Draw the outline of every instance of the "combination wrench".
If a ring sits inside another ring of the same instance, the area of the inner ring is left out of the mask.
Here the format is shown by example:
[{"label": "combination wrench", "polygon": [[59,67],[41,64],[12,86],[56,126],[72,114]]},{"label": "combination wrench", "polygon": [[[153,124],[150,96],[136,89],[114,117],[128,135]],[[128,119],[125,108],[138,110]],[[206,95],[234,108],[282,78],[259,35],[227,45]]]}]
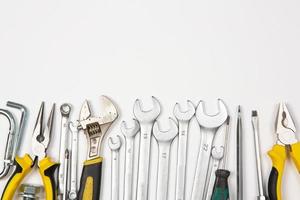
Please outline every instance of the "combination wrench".
[{"label": "combination wrench", "polygon": [[153,129],[153,134],[157,141],[158,142],[159,154],[157,181],[157,183],[156,200],[167,200],[168,190],[169,169],[170,151],[171,144],[174,138],[177,136],[178,132],[178,128],[176,123],[171,117],[169,120],[169,129],[166,131],[162,131],[160,127],[159,126],[157,120],[154,124]]},{"label": "combination wrench", "polygon": [[136,118],[139,122],[141,131],[140,132],[140,139],[139,160],[138,179],[137,188],[137,200],[147,200],[148,196],[148,188],[149,170],[149,166],[151,146],[151,139],[153,124],[156,118],[159,116],[160,112],[160,105],[158,100],[154,97],[152,97],[153,105],[153,106],[152,110],[144,111],[141,107],[141,103],[139,99],[136,100],[134,104],[133,112]]},{"label": "combination wrench", "polygon": [[70,200],[74,200],[77,199],[77,173],[78,155],[78,126],[74,125],[71,121],[69,124],[69,127],[71,131],[71,149],[70,153],[71,153],[70,163],[71,163],[70,176],[69,178],[70,180],[69,185],[70,183],[69,192],[69,198]]},{"label": "combination wrench", "polygon": [[216,131],[226,120],[228,116],[227,108],[222,100],[218,99],[219,112],[214,115],[209,115],[205,112],[204,107],[204,102],[201,100],[196,110],[196,117],[200,126],[201,134],[202,133],[200,146],[197,163],[195,175],[192,189],[191,200],[204,200],[205,186],[206,180],[209,164],[211,153],[212,144]]},{"label": "combination wrench", "polygon": [[132,200],[133,198],[133,180],[134,160],[134,140],[137,133],[139,132],[140,128],[139,124],[137,120],[133,119],[133,126],[129,127],[125,121],[124,120],[121,124],[121,131],[125,138],[125,168],[124,187],[124,194],[123,192],[124,197],[123,200]]},{"label": "combination wrench", "polygon": [[60,140],[59,159],[60,164],[59,168],[58,177],[58,183],[59,181],[58,188],[59,192],[58,193],[63,200],[67,194],[67,186],[64,184],[68,182],[66,180],[67,178],[67,174],[65,174],[65,168],[67,168],[68,163],[65,163],[66,159],[65,160],[65,155],[68,143],[69,125],[69,116],[71,111],[71,107],[69,104],[65,103],[66,104],[62,104],[60,108],[61,116],[61,127]]},{"label": "combination wrench", "polygon": [[187,147],[188,133],[189,123],[192,117],[194,116],[195,112],[195,108],[192,102],[191,101],[187,101],[187,106],[188,106],[187,110],[183,111],[180,109],[180,105],[176,102],[173,113],[175,117],[179,123],[178,149],[177,168],[176,187],[175,200],[184,200],[185,194],[185,187],[186,171]]},{"label": "combination wrench", "polygon": [[206,183],[207,188],[205,190],[205,200],[211,200],[214,189],[215,182],[216,178],[216,172],[220,167],[221,162],[225,162],[224,161],[225,156],[227,156],[226,147],[228,144],[228,138],[229,116],[226,121],[226,123],[223,123],[217,131],[213,142],[211,153],[211,157],[210,164],[207,176]]},{"label": "combination wrench", "polygon": [[119,151],[121,147],[122,143],[121,144],[121,139],[119,135],[113,135],[115,136],[111,136],[108,140],[108,144],[112,154],[111,159],[111,166],[112,170],[111,175],[111,200],[119,200]]}]

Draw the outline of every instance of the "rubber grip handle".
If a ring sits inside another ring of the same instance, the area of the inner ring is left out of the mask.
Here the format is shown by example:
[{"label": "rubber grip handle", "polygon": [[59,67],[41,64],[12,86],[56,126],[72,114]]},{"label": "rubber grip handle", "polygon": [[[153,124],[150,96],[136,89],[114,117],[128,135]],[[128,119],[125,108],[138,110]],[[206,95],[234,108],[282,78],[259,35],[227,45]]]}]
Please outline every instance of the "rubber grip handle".
[{"label": "rubber grip handle", "polygon": [[216,173],[216,179],[213,192],[211,199],[212,200],[228,200],[229,198],[229,194],[228,179],[230,175],[230,171],[222,169],[217,169],[215,175]]},{"label": "rubber grip handle", "polygon": [[34,163],[32,159],[29,154],[25,154],[25,156],[24,157],[20,157],[16,156],[15,161],[15,169],[13,173],[7,183],[5,187],[4,191],[2,195],[1,200],[12,200],[17,189],[20,185],[25,176],[30,172],[32,168]]},{"label": "rubber grip handle", "polygon": [[46,157],[40,161],[39,164],[39,171],[42,178],[43,184],[45,189],[46,199],[47,200],[53,200],[57,199],[56,191],[55,178],[55,174],[57,167],[58,169],[59,164],[52,161],[50,157]]},{"label": "rubber grip handle", "polygon": [[272,161],[272,165],[273,165],[269,178],[268,185],[268,189],[269,199],[272,200],[282,200],[281,191],[281,187],[283,171],[284,171],[285,162],[287,158],[286,150],[284,146],[275,144],[273,147],[268,153]]},{"label": "rubber grip handle", "polygon": [[89,160],[85,161],[81,177],[79,193],[79,200],[99,200],[100,196],[101,176],[102,167],[102,163],[103,157],[99,157],[92,160]]},{"label": "rubber grip handle", "polygon": [[294,163],[295,164],[298,171],[300,174],[300,142],[297,143],[292,145],[291,146],[291,150],[290,155]]}]

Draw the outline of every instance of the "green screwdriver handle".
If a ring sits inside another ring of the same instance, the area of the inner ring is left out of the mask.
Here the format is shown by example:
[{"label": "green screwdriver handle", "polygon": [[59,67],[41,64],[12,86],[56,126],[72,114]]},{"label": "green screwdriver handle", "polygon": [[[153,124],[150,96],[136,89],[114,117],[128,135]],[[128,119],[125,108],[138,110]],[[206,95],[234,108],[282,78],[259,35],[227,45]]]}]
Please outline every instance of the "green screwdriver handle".
[{"label": "green screwdriver handle", "polygon": [[228,179],[230,175],[230,171],[222,169],[219,169],[215,171],[216,177],[215,183],[211,200],[228,200],[229,198],[229,194]]}]

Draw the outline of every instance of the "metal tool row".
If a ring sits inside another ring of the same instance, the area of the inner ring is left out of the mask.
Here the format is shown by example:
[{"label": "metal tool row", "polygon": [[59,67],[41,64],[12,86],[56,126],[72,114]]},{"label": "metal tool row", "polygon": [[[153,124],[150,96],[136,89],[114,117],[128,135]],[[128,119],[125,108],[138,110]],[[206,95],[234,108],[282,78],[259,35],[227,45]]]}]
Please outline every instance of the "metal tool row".
[{"label": "metal tool row", "polygon": [[[151,144],[152,138],[156,139],[158,146],[158,160],[156,194],[155,200],[168,200],[170,150],[173,140],[178,136],[177,151],[176,182],[175,195],[175,200],[229,200],[229,186],[228,179],[230,175],[227,165],[230,119],[226,105],[222,100],[218,98],[218,112],[214,114],[207,114],[203,100],[196,107],[191,101],[187,101],[185,105],[175,104],[173,112],[175,119],[169,117],[169,127],[163,127],[158,119],[161,113],[161,104],[156,98],[152,97],[153,107],[149,110],[144,110],[141,100],[137,99],[133,106],[133,113],[134,117],[132,125],[125,121],[121,123],[121,135],[111,135],[108,139],[108,145],[111,151],[111,200],[148,200],[149,171],[151,155]],[[9,175],[10,177],[1,196],[1,200],[11,200],[16,198],[17,189],[20,189],[20,196],[25,200],[36,199],[38,191],[44,191],[46,200],[54,200],[58,199],[67,200],[96,200],[100,199],[102,168],[101,144],[104,136],[118,116],[117,108],[111,100],[105,96],[100,96],[100,113],[97,117],[93,116],[89,102],[85,101],[82,106],[78,120],[72,121],[70,116],[72,109],[71,104],[64,104],[60,106],[61,122],[60,129],[59,162],[55,162],[47,153],[52,134],[55,109],[55,104],[53,104],[48,120],[44,122],[45,102],[41,104],[37,117],[30,143],[31,151],[20,158],[18,150],[21,144],[28,112],[25,106],[12,102],[7,102],[7,106],[21,111],[18,124],[12,112],[6,109],[0,109],[0,114],[7,119],[9,127],[2,171],[0,175],[0,179]],[[300,144],[296,138],[296,129],[286,104],[281,103],[278,110],[275,133],[277,138],[277,142],[269,153],[273,164],[268,183],[268,194],[270,200],[281,200],[281,184],[285,161],[290,156],[300,172]],[[191,194],[186,194],[186,178],[188,143],[190,121],[195,116],[200,128],[201,138]],[[237,153],[236,162],[236,169],[237,195],[236,199],[243,200],[243,141],[242,114],[240,106],[237,113],[236,146]],[[266,199],[260,156],[258,112],[253,110],[252,116],[255,150],[259,199]],[[78,164],[78,134],[82,131],[87,137],[87,153],[85,163]],[[38,168],[44,186],[35,186],[22,183],[24,179],[35,166]],[[120,196],[120,177],[124,177],[124,184],[123,197]],[[125,151],[124,163],[120,163],[120,150],[124,145]],[[136,155],[135,146],[135,137],[139,134],[139,148]],[[83,167],[79,184],[78,185],[77,166]],[[124,176],[120,176],[120,164],[125,166]],[[134,170],[134,160],[138,160],[138,170]],[[135,174],[137,178],[137,188],[133,187]]]},{"label": "metal tool row", "polygon": [[[189,126],[191,118],[196,117],[200,127],[202,136],[193,186],[193,190],[190,196],[192,200],[204,199],[208,200],[213,199],[229,199],[228,182],[227,180],[230,173],[226,168],[226,143],[228,143],[229,124],[230,120],[227,109],[223,101],[219,98],[218,103],[219,112],[214,115],[208,115],[205,110],[204,101],[199,102],[197,109],[191,101],[187,101],[187,110],[182,110],[183,105],[175,104],[173,113],[176,119],[169,118],[169,126],[167,129],[160,126],[160,122],[156,119],[159,117],[161,110],[160,102],[154,97],[152,97],[153,106],[151,110],[143,110],[141,100],[136,100],[133,107],[133,112],[135,119],[130,128],[124,120],[121,125],[121,131],[125,139],[125,176],[123,198],[120,197],[119,192],[120,187],[119,180],[119,150],[121,146],[121,136],[109,137],[109,146],[112,152],[112,184],[111,188],[112,200],[117,200],[121,199],[128,200],[132,200],[135,195],[137,200],[148,200],[149,168],[151,149],[151,138],[154,137],[158,144],[158,164],[156,194],[156,200],[168,200],[168,195],[169,168],[170,154],[170,147],[175,137],[178,137],[178,147],[176,173],[176,189],[175,200],[181,200],[185,199],[186,168],[187,164],[187,144],[189,132]],[[134,139],[137,133],[140,133],[138,160],[137,189],[132,188],[133,183],[134,171],[133,164],[137,155],[134,155]]]}]

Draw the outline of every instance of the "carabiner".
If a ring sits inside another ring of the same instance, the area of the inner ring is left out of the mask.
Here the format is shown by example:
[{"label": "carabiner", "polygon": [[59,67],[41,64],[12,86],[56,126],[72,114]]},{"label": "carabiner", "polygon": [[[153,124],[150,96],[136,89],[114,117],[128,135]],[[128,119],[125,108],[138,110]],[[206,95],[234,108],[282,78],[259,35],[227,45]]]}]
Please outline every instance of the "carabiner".
[{"label": "carabiner", "polygon": [[0,109],[0,115],[5,116],[7,119],[9,123],[9,130],[6,145],[5,151],[3,168],[1,172],[0,173],[0,179],[4,177],[8,174],[10,168],[14,163],[14,159],[13,152],[15,144],[14,144],[16,129],[15,123],[15,119],[10,111],[4,109]]}]

